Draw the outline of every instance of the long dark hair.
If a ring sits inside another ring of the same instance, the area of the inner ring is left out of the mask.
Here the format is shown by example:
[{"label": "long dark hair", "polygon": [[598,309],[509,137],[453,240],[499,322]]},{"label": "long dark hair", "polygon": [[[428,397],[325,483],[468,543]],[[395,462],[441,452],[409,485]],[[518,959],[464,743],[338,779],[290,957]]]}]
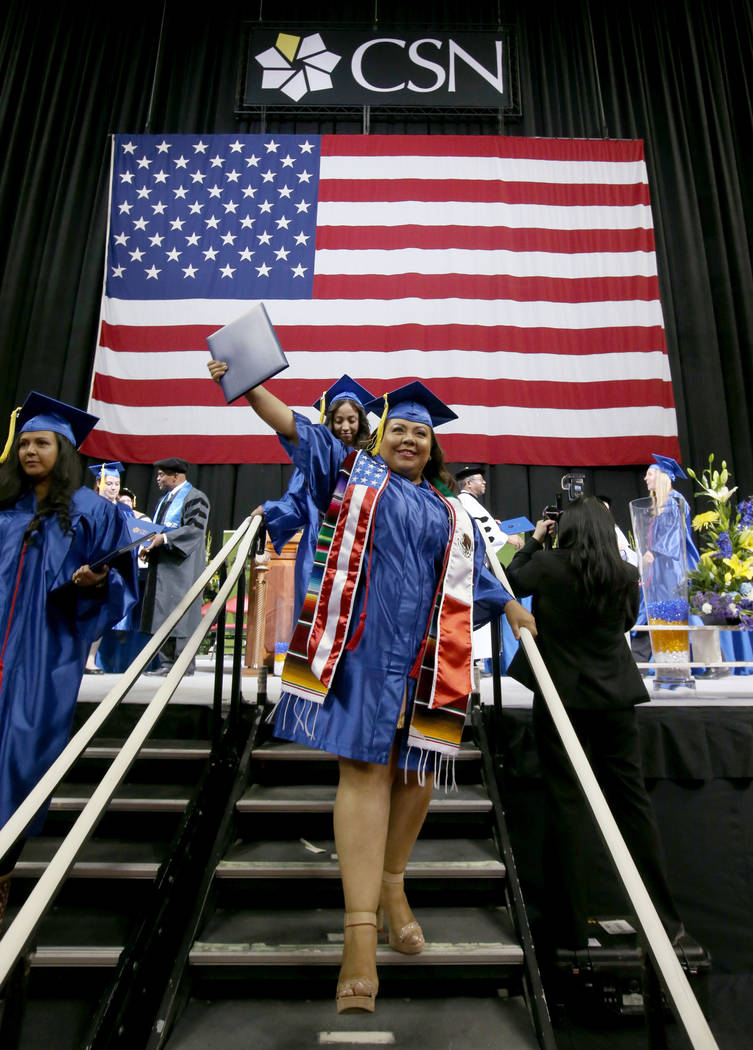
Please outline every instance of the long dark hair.
[{"label": "long dark hair", "polygon": [[[58,449],[58,455],[50,476],[50,485],[46,498],[38,505],[36,513],[25,533],[26,541],[45,518],[56,515],[64,532],[72,532],[70,512],[70,502],[74,492],[82,485],[83,469],[80,455],[68,440],[55,433]],[[6,462],[0,465],[0,510],[11,507],[33,487],[31,479],[22,470],[18,454],[19,437],[15,438]]]},{"label": "long dark hair", "polygon": [[346,405],[350,405],[357,414],[359,421],[359,427],[352,447],[358,449],[362,449],[366,447],[370,440],[370,429],[366,413],[361,405],[347,398],[340,398],[331,403],[325,414],[324,423],[331,432],[334,433],[333,421],[335,412],[339,406]]},{"label": "long dark hair", "polygon": [[436,485],[438,481],[447,488],[451,494],[456,495],[458,491],[458,486],[454,478],[446,468],[443,451],[437,440],[435,433],[432,428],[432,438],[430,456],[423,471],[423,478]]},{"label": "long dark hair", "polygon": [[563,513],[558,524],[558,547],[569,552],[572,567],[575,571],[577,592],[583,603],[603,615],[612,610],[621,610],[631,583],[618,549],[613,519],[609,511],[598,498],[589,496],[577,499]]}]

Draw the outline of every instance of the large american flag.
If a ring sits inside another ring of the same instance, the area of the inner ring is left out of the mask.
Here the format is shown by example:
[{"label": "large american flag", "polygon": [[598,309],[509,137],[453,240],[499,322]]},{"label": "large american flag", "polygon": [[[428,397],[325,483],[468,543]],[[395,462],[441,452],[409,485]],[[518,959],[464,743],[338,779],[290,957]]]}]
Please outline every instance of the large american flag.
[{"label": "large american flag", "polygon": [[568,140],[486,136],[257,135],[118,135],[113,138],[110,210],[102,307],[89,410],[102,418],[84,448],[92,456],[143,463],[176,453],[194,462],[283,462],[281,446],[242,400],[228,407],[208,376],[206,336],[263,300],[291,365],[268,385],[288,404],[313,416],[310,405],[345,372],[378,394],[419,377],[460,416],[439,433],[448,460],[595,466],[646,462],[653,451],[679,457],[677,428],[662,318],[646,168],[641,141]]}]

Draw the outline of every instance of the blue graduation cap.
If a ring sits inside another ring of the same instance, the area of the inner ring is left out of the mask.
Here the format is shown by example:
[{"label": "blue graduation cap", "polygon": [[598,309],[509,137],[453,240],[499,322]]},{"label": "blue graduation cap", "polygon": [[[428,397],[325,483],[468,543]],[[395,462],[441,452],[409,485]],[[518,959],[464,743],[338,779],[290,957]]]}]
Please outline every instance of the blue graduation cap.
[{"label": "blue graduation cap", "polygon": [[651,453],[658,469],[664,473],[673,481],[678,477],[683,478],[687,478],[687,474],[683,470],[676,460],[671,457],[655,453]]},{"label": "blue graduation cap", "polygon": [[96,416],[33,390],[25,400],[18,417],[19,434],[30,431],[52,431],[66,438],[77,449],[100,419]]},{"label": "blue graduation cap", "polygon": [[326,413],[336,401],[345,400],[354,402],[366,411],[366,405],[374,400],[374,395],[364,387],[359,384],[348,375],[344,375],[323,392],[320,398],[314,403],[312,407],[320,409],[320,422]]},{"label": "blue graduation cap", "polygon": [[[373,400],[363,407],[385,417],[385,419],[400,418],[416,422],[422,422],[434,428],[459,417],[422,383],[416,380]],[[387,410],[384,415],[385,406]]]},{"label": "blue graduation cap", "polygon": [[103,476],[118,476],[126,470],[118,460],[112,462],[108,462],[90,465],[88,469],[99,478]]}]

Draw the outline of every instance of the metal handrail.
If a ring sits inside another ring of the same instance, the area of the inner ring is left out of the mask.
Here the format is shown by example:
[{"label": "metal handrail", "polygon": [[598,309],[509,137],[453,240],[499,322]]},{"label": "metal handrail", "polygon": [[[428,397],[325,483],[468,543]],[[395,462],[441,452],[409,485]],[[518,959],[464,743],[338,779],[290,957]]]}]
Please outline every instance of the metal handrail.
[{"label": "metal handrail", "polygon": [[11,924],[0,941],[0,987],[4,983],[57,892],[63,880],[165,708],[241,573],[259,529],[261,518],[247,518],[226,543],[143,651],[100,705],[0,831],[0,857],[6,852],[84,749],[105,719],[125,695],[137,676],[163,643],[169,632],[197,597],[231,551],[238,547],[238,552],[232,568],[207,612],[133,729]]},{"label": "metal handrail", "polygon": [[[647,943],[650,956],[662,980],[674,1011],[694,1050],[718,1050],[718,1045],[702,1012],[615,820],[530,631],[523,627],[520,631],[520,642],[588,805],[595,820]],[[494,574],[510,594],[514,593],[496,556],[491,555],[488,562]]]}]

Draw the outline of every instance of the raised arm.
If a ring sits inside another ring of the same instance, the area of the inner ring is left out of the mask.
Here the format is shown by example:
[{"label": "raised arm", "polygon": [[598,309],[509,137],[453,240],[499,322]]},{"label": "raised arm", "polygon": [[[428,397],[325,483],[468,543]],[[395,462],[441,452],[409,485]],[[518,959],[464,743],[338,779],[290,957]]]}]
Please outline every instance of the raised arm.
[{"label": "raised arm", "polygon": [[[276,432],[284,437],[292,444],[297,444],[296,427],[292,410],[262,385],[245,392],[245,397],[258,416]],[[218,385],[228,366],[226,362],[213,360],[207,363],[212,378]]]}]

